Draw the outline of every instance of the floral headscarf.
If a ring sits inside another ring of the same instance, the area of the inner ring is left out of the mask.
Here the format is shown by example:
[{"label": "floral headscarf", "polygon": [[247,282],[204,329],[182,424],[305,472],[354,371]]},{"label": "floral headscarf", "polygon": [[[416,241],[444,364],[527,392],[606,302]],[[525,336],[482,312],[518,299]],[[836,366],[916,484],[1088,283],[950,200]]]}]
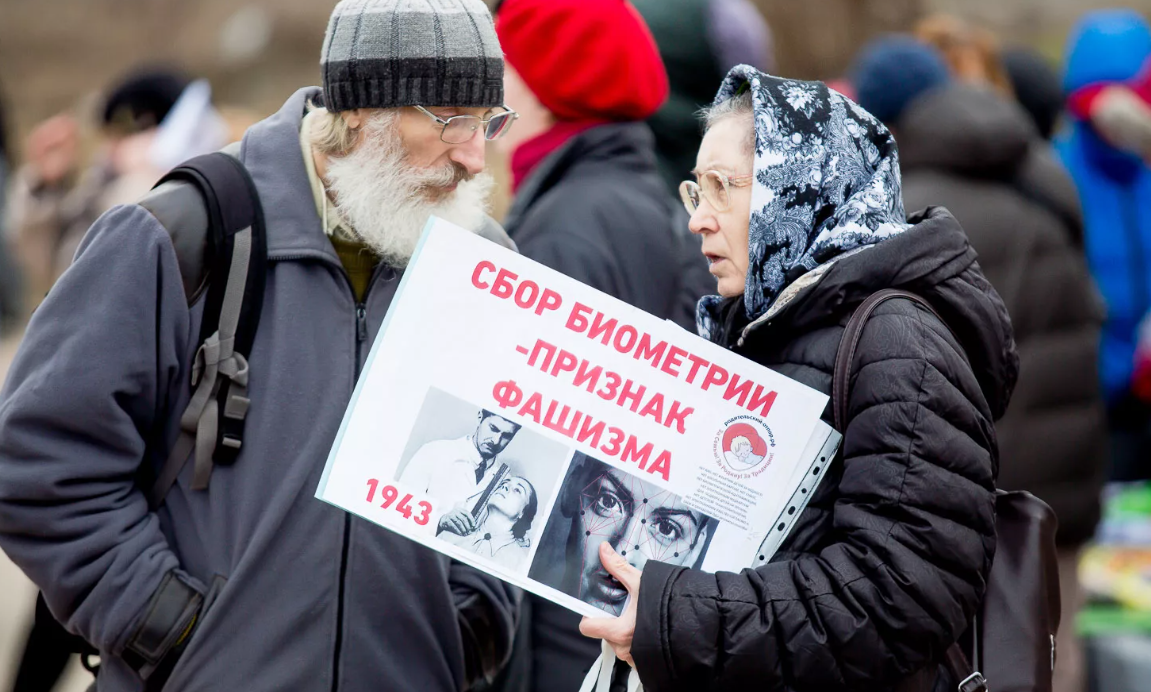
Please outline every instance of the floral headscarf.
[{"label": "floral headscarf", "polygon": [[[750,90],[753,99],[755,135],[754,174],[749,232],[749,264],[744,295],[745,316],[752,321],[764,315],[780,292],[795,279],[844,253],[877,243],[909,228],[905,221],[896,143],[888,129],[864,109],[822,83],[782,79],[765,74],[743,64],[730,70],[715,99],[717,104]],[[702,298],[696,311],[700,335],[715,339],[722,297],[715,295]]]}]

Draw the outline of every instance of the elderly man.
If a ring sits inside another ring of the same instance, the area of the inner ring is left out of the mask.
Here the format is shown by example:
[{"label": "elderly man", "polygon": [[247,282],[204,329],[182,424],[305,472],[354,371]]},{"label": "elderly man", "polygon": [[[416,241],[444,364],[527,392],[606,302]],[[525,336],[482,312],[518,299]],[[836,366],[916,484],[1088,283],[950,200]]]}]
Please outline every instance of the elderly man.
[{"label": "elderly man", "polygon": [[336,5],[322,56],[323,90],[301,89],[273,116],[248,130],[237,155],[255,181],[266,219],[268,267],[261,321],[251,353],[248,414],[242,451],[234,464],[215,468],[207,490],[194,490],[189,463],[159,509],[152,512],[136,480],[159,468],[179,430],[203,303],[189,307],[173,242],[203,207],[194,189],[161,189],[139,204],[117,207],[94,223],[77,256],[35,316],[3,390],[0,418],[0,545],[42,589],[54,615],[101,651],[98,690],[190,689],[459,691],[495,673],[510,648],[518,596],[504,584],[313,498],[322,470],[359,373],[425,222],[434,213],[494,237],[502,235],[485,216],[484,140],[505,132],[514,115],[502,106],[502,57],[490,15],[481,0],[359,0]]}]

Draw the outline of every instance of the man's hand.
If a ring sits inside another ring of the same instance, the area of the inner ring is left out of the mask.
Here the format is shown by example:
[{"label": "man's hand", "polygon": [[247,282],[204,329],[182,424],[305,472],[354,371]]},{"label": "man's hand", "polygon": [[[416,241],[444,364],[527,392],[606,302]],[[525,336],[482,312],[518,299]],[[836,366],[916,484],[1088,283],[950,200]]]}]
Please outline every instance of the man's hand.
[{"label": "man's hand", "polygon": [[477,527],[475,520],[467,509],[462,505],[458,505],[440,518],[438,525],[439,532],[446,531],[462,536],[468,535],[475,531]]},{"label": "man's hand", "polygon": [[580,624],[580,631],[585,636],[602,639],[612,646],[616,657],[635,667],[630,652],[636,624],[637,605],[642,573],[615,551],[609,543],[603,542],[600,546],[599,553],[601,562],[607,571],[624,585],[629,594],[628,604],[624,612],[617,618],[595,618],[585,617]]},{"label": "man's hand", "polygon": [[46,185],[54,185],[59,183],[74,170],[77,164],[79,144],[79,125],[72,116],[62,114],[51,118],[38,125],[29,136],[26,143],[27,163],[39,183]]}]

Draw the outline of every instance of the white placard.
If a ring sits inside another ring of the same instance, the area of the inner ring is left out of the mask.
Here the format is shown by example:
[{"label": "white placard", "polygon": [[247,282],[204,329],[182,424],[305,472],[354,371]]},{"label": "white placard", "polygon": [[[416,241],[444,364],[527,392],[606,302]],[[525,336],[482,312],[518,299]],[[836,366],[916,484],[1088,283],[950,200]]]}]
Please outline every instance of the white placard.
[{"label": "white placard", "polygon": [[701,338],[444,221],[432,219],[406,271],[361,376],[324,471],[317,497],[585,615],[619,614],[627,596],[599,565],[597,546],[606,540],[638,566],[652,559],[713,571],[736,570],[769,558],[801,510],[838,444],[838,435],[819,419],[828,397]]}]

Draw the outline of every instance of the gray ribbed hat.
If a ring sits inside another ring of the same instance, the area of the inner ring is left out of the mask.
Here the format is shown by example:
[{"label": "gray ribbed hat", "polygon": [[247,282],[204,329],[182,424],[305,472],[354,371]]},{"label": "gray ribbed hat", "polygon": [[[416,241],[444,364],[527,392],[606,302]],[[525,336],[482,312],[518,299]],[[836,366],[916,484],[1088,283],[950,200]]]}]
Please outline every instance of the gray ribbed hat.
[{"label": "gray ribbed hat", "polygon": [[415,105],[470,107],[493,107],[502,105],[504,61],[491,16],[483,0],[341,0],[331,15],[322,51],[321,66],[325,107],[334,112],[359,108],[386,108]]}]

